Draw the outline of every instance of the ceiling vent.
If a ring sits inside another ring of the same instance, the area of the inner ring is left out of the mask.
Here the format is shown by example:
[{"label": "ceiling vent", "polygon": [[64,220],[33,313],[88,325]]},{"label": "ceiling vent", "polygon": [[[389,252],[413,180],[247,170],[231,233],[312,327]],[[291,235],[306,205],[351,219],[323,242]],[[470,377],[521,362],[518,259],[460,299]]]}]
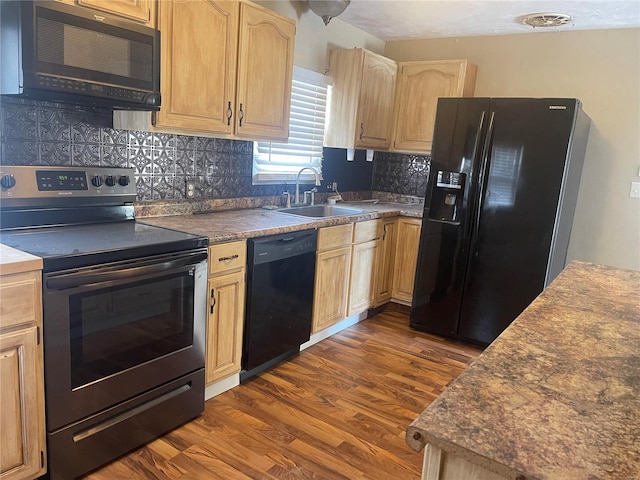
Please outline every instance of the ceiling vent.
[{"label": "ceiling vent", "polygon": [[568,15],[559,13],[537,13],[524,16],[521,20],[523,24],[531,26],[534,28],[541,27],[557,27],[565,25],[571,22],[572,18]]}]

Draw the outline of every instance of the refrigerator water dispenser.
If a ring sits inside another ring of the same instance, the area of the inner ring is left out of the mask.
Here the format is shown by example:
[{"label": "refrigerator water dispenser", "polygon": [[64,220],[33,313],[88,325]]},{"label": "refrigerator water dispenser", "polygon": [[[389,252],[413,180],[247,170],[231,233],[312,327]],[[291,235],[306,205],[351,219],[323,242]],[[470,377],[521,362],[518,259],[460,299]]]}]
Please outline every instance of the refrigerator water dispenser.
[{"label": "refrigerator water dispenser", "polygon": [[466,179],[466,174],[461,172],[437,171],[437,178],[435,187],[433,190],[429,212],[429,219],[454,223],[459,223],[459,215],[462,210],[462,206],[464,187]]}]

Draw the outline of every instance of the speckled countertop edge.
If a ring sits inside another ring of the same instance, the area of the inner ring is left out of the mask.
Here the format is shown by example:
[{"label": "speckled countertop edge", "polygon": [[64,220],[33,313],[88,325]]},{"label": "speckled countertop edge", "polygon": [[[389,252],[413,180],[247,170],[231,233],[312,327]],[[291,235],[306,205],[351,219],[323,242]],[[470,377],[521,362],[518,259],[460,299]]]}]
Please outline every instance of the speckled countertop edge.
[{"label": "speckled countertop edge", "polygon": [[465,372],[408,427],[406,442],[418,452],[427,442],[502,475],[524,474],[527,478],[546,479],[639,479],[640,473],[640,380],[640,272],[618,269],[574,261]]},{"label": "speckled countertop edge", "polygon": [[140,218],[140,222],[156,226],[178,230],[208,237],[210,243],[219,243],[249,238],[343,224],[387,217],[400,216],[416,218],[422,218],[423,205],[416,205],[385,203],[376,204],[357,202],[339,203],[337,206],[361,210],[359,214],[321,218],[312,218],[282,213],[275,210],[267,210],[262,208],[230,210],[192,215],[181,215]]}]

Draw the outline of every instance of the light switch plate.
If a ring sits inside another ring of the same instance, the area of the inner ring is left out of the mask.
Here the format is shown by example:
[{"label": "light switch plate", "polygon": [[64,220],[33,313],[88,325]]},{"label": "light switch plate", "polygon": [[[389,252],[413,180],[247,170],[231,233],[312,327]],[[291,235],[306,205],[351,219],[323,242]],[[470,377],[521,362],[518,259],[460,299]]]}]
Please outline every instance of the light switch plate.
[{"label": "light switch plate", "polygon": [[640,182],[631,182],[630,197],[633,198],[640,198]]}]

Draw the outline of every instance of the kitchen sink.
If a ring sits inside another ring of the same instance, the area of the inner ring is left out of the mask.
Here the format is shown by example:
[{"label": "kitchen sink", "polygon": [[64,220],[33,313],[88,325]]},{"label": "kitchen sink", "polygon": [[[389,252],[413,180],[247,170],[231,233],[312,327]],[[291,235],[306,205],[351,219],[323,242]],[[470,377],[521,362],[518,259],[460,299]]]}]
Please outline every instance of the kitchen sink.
[{"label": "kitchen sink", "polygon": [[363,213],[367,213],[367,211],[357,209],[331,205],[314,205],[312,206],[306,206],[287,208],[276,210],[276,212],[314,218],[328,217],[354,215]]}]

